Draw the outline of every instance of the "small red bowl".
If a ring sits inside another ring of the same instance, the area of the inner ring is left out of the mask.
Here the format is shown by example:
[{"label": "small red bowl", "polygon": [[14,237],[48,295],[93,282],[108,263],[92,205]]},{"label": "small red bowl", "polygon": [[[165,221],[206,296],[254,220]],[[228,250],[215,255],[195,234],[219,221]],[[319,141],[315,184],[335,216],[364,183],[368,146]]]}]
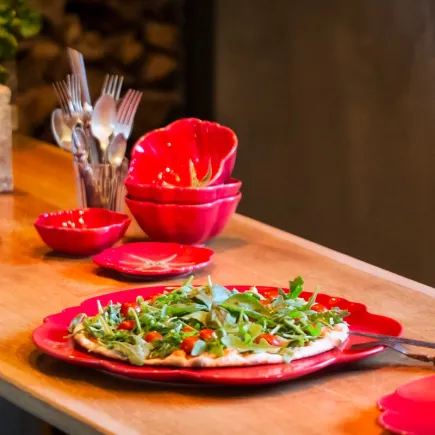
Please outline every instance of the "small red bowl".
[{"label": "small red bowl", "polygon": [[242,197],[241,192],[235,196],[221,199],[210,203],[194,205],[170,204],[158,204],[150,202],[135,201],[126,197],[126,203],[141,229],[153,240],[158,241],[173,242],[185,244],[191,244],[202,243],[218,235],[224,228],[235,211]]},{"label": "small red bowl", "polygon": [[194,118],[186,118],[174,122],[163,128],[154,130],[141,137],[133,147],[132,152],[128,178],[132,180],[137,184],[147,184],[162,185],[166,183],[176,186],[182,186],[187,187],[191,186],[190,171],[190,161],[193,162],[199,180],[204,179],[211,163],[212,175],[208,185],[216,185],[224,183],[230,178],[235,162],[238,142],[237,137],[231,129],[214,122],[204,121]]},{"label": "small red bowl", "polygon": [[152,185],[136,184],[131,180],[127,180],[125,183],[129,197],[134,200],[140,201],[171,204],[188,204],[192,205],[209,203],[224,198],[237,195],[242,185],[242,181],[232,178],[224,184],[197,188],[179,187],[171,187]]},{"label": "small red bowl", "polygon": [[100,208],[87,208],[47,213],[40,215],[36,221],[35,226],[41,238],[49,247],[58,252],[71,255],[86,256],[98,253],[105,249],[110,247],[122,238],[126,231],[131,221],[127,215]]}]

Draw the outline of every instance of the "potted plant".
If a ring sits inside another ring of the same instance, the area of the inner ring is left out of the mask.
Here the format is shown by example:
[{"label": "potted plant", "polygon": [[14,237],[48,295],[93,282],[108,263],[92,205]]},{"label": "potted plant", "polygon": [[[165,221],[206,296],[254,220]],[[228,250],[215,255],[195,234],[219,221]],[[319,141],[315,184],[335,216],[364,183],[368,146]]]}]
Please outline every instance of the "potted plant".
[{"label": "potted plant", "polygon": [[[11,88],[12,96],[11,102],[13,103],[17,87],[15,65],[15,59],[18,45],[21,40],[31,37],[39,33],[41,26],[41,22],[39,14],[28,7],[27,0],[0,0],[0,84],[3,84]],[[13,118],[17,119],[17,114],[13,112]]]}]

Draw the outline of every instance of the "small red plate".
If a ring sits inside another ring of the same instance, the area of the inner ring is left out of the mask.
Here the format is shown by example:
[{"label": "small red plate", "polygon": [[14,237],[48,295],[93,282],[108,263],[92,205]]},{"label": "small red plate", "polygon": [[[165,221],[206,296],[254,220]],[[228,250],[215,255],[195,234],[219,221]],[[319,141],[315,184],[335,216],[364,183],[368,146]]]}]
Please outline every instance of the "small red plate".
[{"label": "small red plate", "polygon": [[171,276],[190,273],[206,266],[212,261],[213,251],[207,248],[191,246],[174,243],[144,242],[139,242],[122,245],[114,248],[107,249],[101,253],[93,257],[93,261],[101,267],[113,269],[121,273],[131,276],[151,277],[152,276]]},{"label": "small red plate", "polygon": [[[165,290],[170,291],[177,287],[158,286],[133,289],[99,296],[84,301],[80,306],[72,307],[44,319],[44,323],[33,332],[33,340],[36,346],[53,357],[71,363],[100,369],[131,378],[151,381],[170,382],[193,382],[230,385],[250,385],[269,384],[297,378],[322,369],[331,365],[356,361],[383,351],[385,347],[379,346],[362,350],[349,350],[350,346],[364,339],[352,336],[340,347],[319,355],[285,364],[265,365],[247,367],[196,369],[157,367],[139,367],[126,363],[107,359],[101,356],[89,353],[75,346],[72,338],[65,339],[70,321],[79,313],[93,315],[97,313],[97,299],[104,305],[111,301],[121,302],[133,301],[139,295],[148,298]],[[399,336],[403,328],[395,319],[369,313],[365,305],[340,298],[320,294],[316,300],[327,307],[337,306],[352,313],[346,318],[351,330]],[[258,292],[277,291],[276,287],[257,286]],[[243,292],[248,290],[251,286],[229,286]],[[302,297],[308,298],[312,293],[303,292]]]},{"label": "small red plate", "polygon": [[394,433],[412,435],[431,435],[435,434],[435,419],[433,415],[435,408],[435,376],[429,376],[400,386],[394,393],[382,397],[378,402],[378,407],[383,411],[379,419],[381,426]]}]

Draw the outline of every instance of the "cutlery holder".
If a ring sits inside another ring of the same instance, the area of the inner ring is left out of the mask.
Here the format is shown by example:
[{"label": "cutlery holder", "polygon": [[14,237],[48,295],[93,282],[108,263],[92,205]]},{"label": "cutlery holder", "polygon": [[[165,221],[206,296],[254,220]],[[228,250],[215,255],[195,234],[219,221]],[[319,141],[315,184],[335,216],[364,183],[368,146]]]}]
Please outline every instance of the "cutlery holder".
[{"label": "cutlery holder", "polygon": [[124,206],[125,188],[125,181],[128,169],[128,159],[125,158],[120,165],[102,164],[91,164],[86,161],[74,161],[74,166],[76,186],[79,206],[83,208],[103,208],[118,212],[122,212]]}]

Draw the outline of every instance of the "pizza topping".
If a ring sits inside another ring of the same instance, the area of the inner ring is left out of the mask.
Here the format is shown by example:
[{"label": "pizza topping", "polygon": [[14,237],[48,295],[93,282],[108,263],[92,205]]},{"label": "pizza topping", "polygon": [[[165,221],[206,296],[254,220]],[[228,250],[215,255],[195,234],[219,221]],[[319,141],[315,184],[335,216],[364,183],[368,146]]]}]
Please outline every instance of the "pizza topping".
[{"label": "pizza topping", "polygon": [[256,345],[261,343],[261,340],[265,340],[269,345],[274,346],[281,346],[281,343],[279,339],[274,335],[266,333],[267,334],[262,334],[258,336],[255,340]]},{"label": "pizza topping", "polygon": [[155,331],[151,331],[145,335],[145,341],[150,343],[155,341],[156,340],[162,340],[163,338],[162,334],[159,332]]},{"label": "pizza topping", "polygon": [[123,303],[120,310],[121,314],[125,317],[130,317],[130,311],[128,310],[132,309],[138,313],[142,312],[141,311],[141,307],[135,302],[127,302]]},{"label": "pizza topping", "polygon": [[132,330],[134,329],[136,325],[135,321],[131,320],[124,320],[118,325],[117,329],[120,330]]},{"label": "pizza topping", "polygon": [[216,338],[216,336],[215,332],[211,329],[204,329],[199,332],[199,334],[200,338],[206,341],[209,341],[215,338]]},{"label": "pizza topping", "polygon": [[78,315],[71,323],[70,328],[82,322],[84,335],[97,341],[100,345],[117,352],[129,360],[132,364],[143,365],[146,359],[163,359],[175,353],[182,351],[191,358],[205,353],[211,357],[220,357],[230,351],[236,351],[242,354],[261,353],[281,354],[286,361],[291,360],[294,349],[308,345],[319,338],[336,325],[344,322],[343,319],[348,313],[337,308],[329,308],[316,302],[317,290],[307,298],[300,297],[303,290],[303,279],[298,277],[290,283],[288,292],[278,289],[267,289],[263,291],[254,287],[244,292],[214,284],[209,280],[208,285],[192,286],[193,276],[179,287],[170,289],[147,300],[140,295],[135,302],[127,302],[122,304],[110,302],[104,308],[98,302],[98,314],[92,317]]},{"label": "pizza topping", "polygon": [[185,351],[187,353],[186,354],[190,355],[194,347],[196,342],[200,340],[199,337],[195,336],[191,336],[184,339],[181,344],[181,349]]}]

